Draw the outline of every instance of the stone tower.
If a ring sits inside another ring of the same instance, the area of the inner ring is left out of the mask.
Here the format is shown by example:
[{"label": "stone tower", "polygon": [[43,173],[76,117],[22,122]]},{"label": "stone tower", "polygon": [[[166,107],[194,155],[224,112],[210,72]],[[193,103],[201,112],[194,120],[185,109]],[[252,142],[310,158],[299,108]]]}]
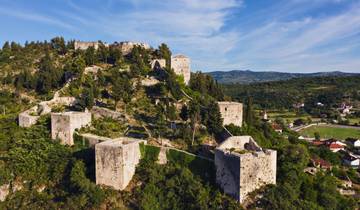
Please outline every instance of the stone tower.
[{"label": "stone tower", "polygon": [[190,80],[191,71],[190,68],[190,58],[184,55],[176,55],[171,57],[171,67],[177,75],[180,75],[184,77],[184,81],[187,86]]},{"label": "stone tower", "polygon": [[243,118],[243,105],[242,103],[232,102],[223,101],[218,103],[221,115],[223,119],[223,125],[228,125],[232,123],[233,124],[240,127],[242,126]]},{"label": "stone tower", "polygon": [[72,145],[74,144],[73,136],[75,129],[77,129],[90,124],[91,122],[91,113],[85,112],[65,112],[63,113],[52,113],[51,116],[51,129],[52,139],[60,139],[61,143],[61,144]]},{"label": "stone tower", "polygon": [[117,190],[122,190],[126,188],[135,173],[135,169],[141,158],[140,147],[140,143],[145,141],[124,137],[116,139],[107,141],[95,145],[96,182],[96,184],[108,186],[112,187]]},{"label": "stone tower", "polygon": [[247,198],[248,194],[257,189],[268,184],[276,184],[277,151],[273,150],[266,150],[259,147],[251,136],[234,136],[229,138],[217,147],[215,151],[216,181],[224,191],[227,194],[238,200],[241,203]]}]

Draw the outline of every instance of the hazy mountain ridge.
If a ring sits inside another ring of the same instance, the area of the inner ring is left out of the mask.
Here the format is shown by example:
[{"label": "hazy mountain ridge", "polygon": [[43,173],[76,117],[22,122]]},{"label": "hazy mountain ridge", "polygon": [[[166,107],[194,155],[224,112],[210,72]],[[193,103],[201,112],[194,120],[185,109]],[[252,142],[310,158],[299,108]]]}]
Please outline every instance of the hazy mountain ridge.
[{"label": "hazy mountain ridge", "polygon": [[234,83],[240,83],[245,84],[259,82],[275,81],[292,79],[293,78],[312,77],[335,76],[347,76],[360,75],[360,73],[348,73],[337,71],[327,72],[305,73],[289,73],[270,71],[264,71],[258,72],[247,70],[234,70],[230,71],[220,71],[206,72],[211,76],[220,83],[227,83],[225,84]]}]

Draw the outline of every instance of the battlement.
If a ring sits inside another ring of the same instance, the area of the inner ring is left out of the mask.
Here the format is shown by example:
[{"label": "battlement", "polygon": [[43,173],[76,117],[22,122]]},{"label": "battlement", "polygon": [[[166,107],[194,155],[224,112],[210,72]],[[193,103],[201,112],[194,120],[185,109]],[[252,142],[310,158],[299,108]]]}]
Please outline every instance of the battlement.
[{"label": "battlement", "polygon": [[274,150],[264,150],[260,147],[257,144],[251,136],[234,136],[229,138],[217,147],[215,151],[216,180],[226,194],[227,194],[242,202],[247,198],[248,194],[257,189],[268,184],[276,184],[276,170],[277,152]]}]

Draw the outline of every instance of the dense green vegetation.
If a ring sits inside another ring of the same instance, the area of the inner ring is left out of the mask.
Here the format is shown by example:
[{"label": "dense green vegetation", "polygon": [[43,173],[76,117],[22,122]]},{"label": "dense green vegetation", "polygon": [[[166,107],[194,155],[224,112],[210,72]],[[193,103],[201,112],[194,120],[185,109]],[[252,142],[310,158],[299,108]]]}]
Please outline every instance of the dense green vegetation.
[{"label": "dense green vegetation", "polygon": [[[164,138],[182,148],[192,152],[197,152],[205,140],[220,141],[223,134],[222,121],[216,101],[227,99],[221,87],[210,76],[198,72],[193,74],[189,86],[185,86],[182,77],[175,74],[168,66],[160,72],[150,69],[149,61],[153,58],[161,58],[170,59],[171,51],[164,43],[157,49],[147,50],[136,46],[129,55],[124,56],[117,48],[100,45],[99,49],[89,48],[85,51],[74,50],[73,41],[65,42],[63,38],[57,37],[48,42],[27,43],[23,46],[13,43],[6,43],[0,52],[0,76],[1,86],[0,97],[0,185],[9,183],[12,187],[20,185],[22,189],[10,194],[5,202],[0,203],[0,209],[200,209],[241,209],[240,205],[234,200],[220,192],[214,181],[214,166],[212,161],[174,150],[169,150],[167,155],[169,163],[162,166],[155,164],[155,158],[159,152],[159,147],[141,145],[142,160],[131,183],[126,191],[120,192],[95,185],[94,160],[94,150],[80,144],[70,147],[61,145],[50,139],[50,120],[48,115],[42,116],[38,123],[30,128],[21,128],[17,126],[16,119],[19,112],[36,104],[37,100],[50,99],[54,91],[69,83],[61,92],[62,95],[75,96],[80,103],[70,109],[78,110],[90,109],[95,104],[124,113],[125,123],[110,119],[94,120],[93,125],[81,131],[112,137],[124,135],[126,126],[132,134],[151,134],[153,141]],[[353,209],[356,205],[355,200],[341,196],[336,190],[338,178],[345,174],[355,180],[356,176],[353,171],[344,171],[336,167],[332,172],[338,176],[333,176],[329,173],[320,173],[313,177],[302,171],[309,163],[310,156],[318,156],[338,165],[339,158],[298,140],[296,134],[285,129],[288,139],[274,131],[270,124],[259,120],[254,110],[258,106],[268,106],[264,100],[271,101],[269,107],[287,108],[289,104],[298,102],[297,93],[301,99],[308,100],[307,92],[286,83],[270,83],[251,86],[225,86],[225,91],[235,98],[245,102],[244,117],[245,124],[242,128],[231,125],[226,128],[236,135],[251,135],[263,148],[272,148],[278,150],[278,184],[259,190],[264,195],[251,205],[268,209]],[[321,84],[327,87],[314,93],[310,89],[317,89],[319,84],[309,81],[308,85],[297,83],[311,92],[316,99],[327,93],[330,98],[323,98],[332,103],[333,85],[341,84],[340,89],[355,98],[359,96],[356,90],[359,78],[354,77],[347,80],[343,78],[334,78],[331,82],[323,80]],[[152,75],[161,82],[156,85],[147,88],[140,85],[141,80]],[[84,66],[99,65],[103,70],[96,75],[84,74]],[[175,124],[176,128],[170,128],[170,123]],[[268,93],[270,85],[274,92]],[[287,87],[291,93],[284,94]],[[339,99],[336,91],[334,101]],[[61,111],[63,107],[54,108]],[[181,110],[175,107],[180,104]]]},{"label": "dense green vegetation", "polygon": [[234,99],[242,101],[247,96],[253,97],[255,104],[264,109],[292,109],[294,104],[301,103],[305,103],[305,107],[312,114],[320,114],[321,110],[316,105],[317,102],[321,102],[326,106],[322,109],[337,107],[346,99],[350,98],[355,101],[360,101],[360,95],[359,91],[360,87],[360,76],[353,76],[351,77],[325,77],[303,78],[292,79],[283,81],[258,83],[246,85],[236,84],[223,85],[225,94],[230,96]]}]

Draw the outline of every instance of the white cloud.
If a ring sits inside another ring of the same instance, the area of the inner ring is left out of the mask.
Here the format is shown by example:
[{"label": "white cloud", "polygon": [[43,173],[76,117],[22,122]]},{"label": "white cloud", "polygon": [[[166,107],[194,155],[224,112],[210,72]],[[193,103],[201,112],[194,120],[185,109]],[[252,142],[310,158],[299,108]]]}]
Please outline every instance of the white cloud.
[{"label": "white cloud", "polygon": [[0,14],[25,20],[30,21],[34,21],[56,26],[68,29],[74,29],[74,27],[70,24],[55,18],[39,14],[33,13],[35,12],[28,11],[18,10],[20,9],[8,8],[3,7],[1,8],[0,9]]}]

